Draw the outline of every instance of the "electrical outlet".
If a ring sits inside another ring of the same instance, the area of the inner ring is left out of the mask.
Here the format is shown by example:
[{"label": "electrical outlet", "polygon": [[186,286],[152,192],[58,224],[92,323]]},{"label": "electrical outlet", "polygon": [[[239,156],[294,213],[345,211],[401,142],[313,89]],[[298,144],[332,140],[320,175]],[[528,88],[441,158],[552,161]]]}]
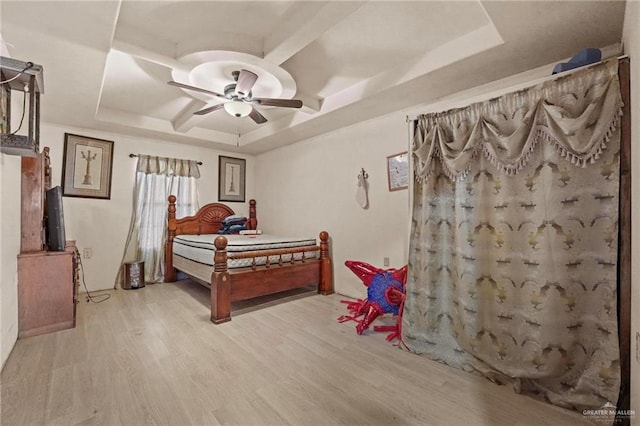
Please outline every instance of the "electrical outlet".
[{"label": "electrical outlet", "polygon": [[390,263],[390,261],[389,257],[384,257],[383,260],[383,266],[385,267],[389,267]]},{"label": "electrical outlet", "polygon": [[83,249],[83,258],[89,259],[90,258],[93,256],[93,252],[92,248],[87,248]]}]

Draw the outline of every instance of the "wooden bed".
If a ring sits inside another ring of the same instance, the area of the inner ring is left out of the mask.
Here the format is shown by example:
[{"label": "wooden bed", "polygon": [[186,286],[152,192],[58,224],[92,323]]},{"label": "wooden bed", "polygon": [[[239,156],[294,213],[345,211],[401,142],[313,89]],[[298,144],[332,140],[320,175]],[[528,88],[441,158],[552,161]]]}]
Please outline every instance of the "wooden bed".
[{"label": "wooden bed", "polygon": [[[177,269],[198,280],[211,288],[211,321],[218,324],[231,320],[231,303],[239,301],[311,285],[317,285],[318,293],[328,295],[333,293],[332,266],[329,254],[328,233],[322,230],[319,235],[319,245],[251,252],[227,253],[227,239],[224,235],[212,236],[216,250],[213,260],[214,266],[207,266],[179,257],[174,258],[173,248],[174,238],[179,235],[192,235],[215,234],[222,228],[222,219],[235,214],[231,208],[221,203],[211,203],[204,206],[193,216],[176,219],[176,198],[172,194],[168,200],[168,236],[165,251],[165,261],[166,265],[165,282],[176,282]],[[250,200],[249,216],[247,225],[248,229],[257,229],[256,200]],[[227,261],[231,259],[252,259],[252,266],[243,268],[227,269]],[[257,266],[255,258],[267,256],[266,265]],[[311,252],[316,254],[315,258],[306,257]],[[279,261],[274,262],[268,261],[275,256]],[[288,256],[291,260],[283,261]],[[294,261],[294,253],[298,259]]]}]

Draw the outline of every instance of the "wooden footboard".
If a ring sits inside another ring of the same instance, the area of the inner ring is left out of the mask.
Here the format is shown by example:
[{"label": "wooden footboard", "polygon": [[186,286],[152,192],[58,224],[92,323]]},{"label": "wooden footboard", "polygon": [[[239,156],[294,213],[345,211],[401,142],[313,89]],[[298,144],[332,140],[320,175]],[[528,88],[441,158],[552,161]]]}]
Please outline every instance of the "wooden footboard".
[{"label": "wooden footboard", "polygon": [[[329,256],[328,233],[324,231],[320,233],[320,245],[304,247],[293,249],[281,249],[228,255],[226,250],[227,240],[224,236],[217,237],[214,242],[216,249],[214,257],[214,271],[211,277],[211,321],[217,324],[231,320],[231,303],[238,301],[311,285],[317,285],[319,293],[324,295],[333,294],[333,286],[331,260]],[[266,256],[267,260],[266,264],[262,266],[255,266],[255,259],[253,267],[234,271],[230,273],[227,267],[227,259],[232,258],[253,258]],[[319,252],[319,258],[308,258],[304,256],[309,252]],[[292,261],[282,261],[282,255],[291,254]],[[293,253],[302,253],[301,259],[293,261]],[[269,257],[278,257],[280,261],[269,263]]]}]

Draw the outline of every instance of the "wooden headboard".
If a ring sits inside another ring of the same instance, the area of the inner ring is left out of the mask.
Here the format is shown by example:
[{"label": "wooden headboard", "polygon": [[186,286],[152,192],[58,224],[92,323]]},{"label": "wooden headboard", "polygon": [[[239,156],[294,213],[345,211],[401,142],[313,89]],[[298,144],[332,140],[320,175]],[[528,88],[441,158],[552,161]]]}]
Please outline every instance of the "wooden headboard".
[{"label": "wooden headboard", "polygon": [[[175,218],[176,206],[176,196],[170,195],[168,199],[169,203],[168,210],[168,235],[165,250],[165,281],[172,282],[176,280],[176,271],[173,267],[173,245],[174,237],[178,235],[189,235],[214,234],[218,232],[222,226],[222,220],[227,217],[236,214],[230,207],[220,203],[211,203],[204,206],[194,215],[178,219]],[[248,229],[257,229],[256,205],[256,201],[252,199],[250,201],[249,216],[247,224]]]},{"label": "wooden headboard", "polygon": [[[210,203],[202,207],[195,215],[182,218],[176,219],[175,215],[176,209],[176,196],[170,195],[168,199],[169,203],[168,212],[168,238],[171,242],[176,235],[186,235],[215,234],[222,228],[222,221],[227,217],[236,214],[229,206],[219,203]],[[250,202],[249,216],[247,224],[247,229],[256,229],[257,225],[256,208],[256,201],[252,199]]]}]

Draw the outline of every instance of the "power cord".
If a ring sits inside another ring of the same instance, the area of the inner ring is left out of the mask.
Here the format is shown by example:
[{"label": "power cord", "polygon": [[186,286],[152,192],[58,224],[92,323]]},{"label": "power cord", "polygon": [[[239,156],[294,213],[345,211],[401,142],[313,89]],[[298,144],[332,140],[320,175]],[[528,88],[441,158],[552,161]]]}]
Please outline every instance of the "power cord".
[{"label": "power cord", "polygon": [[11,78],[6,80],[0,81],[0,84],[4,84],[9,83],[20,77],[23,73],[34,66],[35,65],[31,62],[27,62],[22,70],[18,72],[15,76]]},{"label": "power cord", "polygon": [[99,303],[103,302],[111,298],[111,294],[104,294],[93,296],[88,290],[85,280],[85,274],[82,262],[80,253],[77,247],[75,249],[76,258],[78,259],[78,263],[82,272],[82,280],[86,293],[86,302]]},{"label": "power cord", "polygon": [[26,105],[27,91],[23,92],[23,100],[22,113],[18,128],[13,132],[11,134],[12,136],[17,134],[20,130],[23,124],[24,119],[26,111]]}]

